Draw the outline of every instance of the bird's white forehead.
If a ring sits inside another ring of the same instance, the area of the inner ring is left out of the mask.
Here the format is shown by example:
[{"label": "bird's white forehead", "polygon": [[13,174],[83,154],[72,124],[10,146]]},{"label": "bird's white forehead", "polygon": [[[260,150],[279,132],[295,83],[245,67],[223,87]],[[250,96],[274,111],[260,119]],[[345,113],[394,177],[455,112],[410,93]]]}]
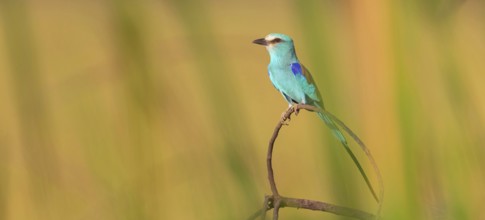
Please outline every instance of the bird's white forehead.
[{"label": "bird's white forehead", "polygon": [[271,41],[275,39],[276,37],[273,35],[270,34],[266,36],[265,39],[267,41]]}]

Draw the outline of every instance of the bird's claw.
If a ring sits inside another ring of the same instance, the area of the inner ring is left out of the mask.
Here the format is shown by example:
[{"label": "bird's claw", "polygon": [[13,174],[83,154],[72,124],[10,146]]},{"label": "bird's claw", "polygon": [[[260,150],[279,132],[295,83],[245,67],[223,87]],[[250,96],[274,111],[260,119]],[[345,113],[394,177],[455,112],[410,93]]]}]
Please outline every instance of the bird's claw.
[{"label": "bird's claw", "polygon": [[283,112],[281,116],[281,121],[279,122],[283,125],[289,125],[289,121],[291,121],[291,116],[290,114],[287,118],[286,116],[286,112],[287,111]]},{"label": "bird's claw", "polygon": [[292,104],[294,105],[290,105],[287,111],[283,112],[281,115],[281,121],[280,121],[282,125],[289,125],[289,121],[291,121],[291,114],[288,115],[288,117],[286,117],[286,114],[290,108],[293,108],[293,111],[297,117],[298,113],[299,114],[300,109],[298,104]]},{"label": "bird's claw", "polygon": [[294,110],[295,115],[297,116],[299,114],[300,108],[299,110],[299,105],[298,104],[294,104],[292,107]]}]

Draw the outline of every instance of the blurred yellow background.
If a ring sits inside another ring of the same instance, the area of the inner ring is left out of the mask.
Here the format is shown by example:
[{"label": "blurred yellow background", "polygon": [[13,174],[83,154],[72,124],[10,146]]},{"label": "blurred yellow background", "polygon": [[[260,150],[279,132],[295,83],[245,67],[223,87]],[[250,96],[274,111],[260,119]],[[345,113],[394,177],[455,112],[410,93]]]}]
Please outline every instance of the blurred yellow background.
[{"label": "blurred yellow background", "polygon": [[[281,32],[293,37],[300,60],[309,68],[321,91],[328,110],[337,115],[365,141],[381,168],[385,185],[383,216],[388,219],[485,219],[485,145],[485,2],[477,0],[462,1],[454,0],[428,1],[415,0],[377,1],[216,1],[163,0],[159,1],[117,1],[3,0],[0,8],[0,219],[208,219],[244,219],[261,207],[264,195],[270,192],[266,176],[266,146],[274,127],[287,104],[270,83],[266,70],[269,59],[265,49],[250,42],[271,32]],[[282,195],[325,201],[373,212],[376,205],[350,159],[315,114],[304,111],[284,127],[276,144],[274,163],[277,184]],[[287,208],[281,210],[280,219],[346,219],[326,213]],[[354,148],[375,184],[375,176],[355,144]]]}]

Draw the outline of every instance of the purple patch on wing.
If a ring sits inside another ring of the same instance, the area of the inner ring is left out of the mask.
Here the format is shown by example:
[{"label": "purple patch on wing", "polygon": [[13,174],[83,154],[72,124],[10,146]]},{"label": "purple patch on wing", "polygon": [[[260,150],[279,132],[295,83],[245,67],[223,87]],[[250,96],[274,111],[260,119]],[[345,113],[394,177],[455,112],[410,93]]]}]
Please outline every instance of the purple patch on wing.
[{"label": "purple patch on wing", "polygon": [[298,63],[292,63],[291,65],[291,69],[294,75],[300,75],[302,74],[302,70],[300,64]]}]

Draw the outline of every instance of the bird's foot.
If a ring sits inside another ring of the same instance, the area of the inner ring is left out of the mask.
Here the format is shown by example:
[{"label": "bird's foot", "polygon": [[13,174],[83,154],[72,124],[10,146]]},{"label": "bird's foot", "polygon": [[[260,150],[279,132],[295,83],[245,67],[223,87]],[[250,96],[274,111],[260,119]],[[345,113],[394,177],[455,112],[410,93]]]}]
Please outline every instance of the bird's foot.
[{"label": "bird's foot", "polygon": [[286,111],[282,113],[280,119],[281,117],[280,123],[283,125],[289,125],[289,121],[291,121],[291,115],[287,117],[286,116],[286,112],[288,111]]},{"label": "bird's foot", "polygon": [[299,105],[300,104],[292,104],[294,105],[290,105],[286,111],[281,114],[281,124],[285,125],[289,125],[289,121],[291,121],[291,114],[288,115],[288,117],[286,117],[286,113],[292,108],[293,108],[293,112],[294,112],[296,116],[298,115],[300,110]]},{"label": "bird's foot", "polygon": [[292,108],[294,107],[293,105],[289,105],[288,109],[282,113],[280,119],[281,117],[280,123],[283,125],[289,125],[289,121],[291,121],[291,114],[288,115],[288,117],[286,117],[287,112]]},{"label": "bird's foot", "polygon": [[294,112],[296,116],[298,115],[300,110],[299,105],[300,104],[295,104],[291,106],[294,110]]}]

